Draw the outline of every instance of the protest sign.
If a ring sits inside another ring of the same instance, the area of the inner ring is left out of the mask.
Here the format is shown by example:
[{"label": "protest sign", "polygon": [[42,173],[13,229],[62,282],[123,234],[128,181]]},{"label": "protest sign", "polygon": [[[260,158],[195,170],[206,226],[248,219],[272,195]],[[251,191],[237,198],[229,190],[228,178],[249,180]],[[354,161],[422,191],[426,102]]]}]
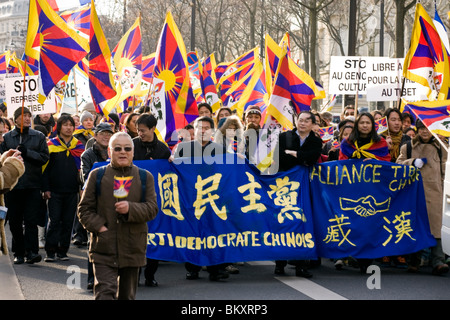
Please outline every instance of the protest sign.
[{"label": "protest sign", "polygon": [[428,88],[406,79],[403,83],[402,71],[404,59],[397,58],[379,57],[338,56],[337,56],[331,56],[330,71],[329,94],[358,94],[367,95],[367,101],[398,101],[401,96],[410,101],[414,101],[427,99]]},{"label": "protest sign", "polygon": [[[5,78],[4,80],[6,92],[6,99],[5,99],[7,106],[8,114],[12,115],[17,108],[21,108],[23,106],[29,108],[33,115],[49,113],[56,113],[56,100],[54,90],[50,92],[44,104],[40,104],[38,101],[39,94],[38,81],[38,75],[35,76],[28,76],[24,79],[22,76]],[[25,93],[23,92],[25,87]]]}]

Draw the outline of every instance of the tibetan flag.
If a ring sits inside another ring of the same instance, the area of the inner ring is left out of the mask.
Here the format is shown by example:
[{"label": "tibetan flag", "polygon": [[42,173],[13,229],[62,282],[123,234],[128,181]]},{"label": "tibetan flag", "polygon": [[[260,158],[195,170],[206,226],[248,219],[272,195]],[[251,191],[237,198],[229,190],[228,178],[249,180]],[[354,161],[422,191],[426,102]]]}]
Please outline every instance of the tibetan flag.
[{"label": "tibetan flag", "polygon": [[254,60],[259,54],[259,48],[257,47],[246,52],[237,58],[233,61],[228,63],[223,63],[219,65],[216,69],[216,77],[219,84],[224,82],[225,79],[231,74],[235,72],[242,67],[251,64]]},{"label": "tibetan flag", "polygon": [[155,60],[155,53],[153,53],[149,55],[142,58],[142,79],[147,82],[152,83],[153,76],[153,72]]},{"label": "tibetan flag", "polygon": [[[81,154],[85,151],[85,147],[83,143],[79,140],[75,138],[71,139],[69,146],[66,145],[66,143],[61,141],[59,137],[56,137],[51,139],[47,142],[49,153],[54,153],[65,152],[67,157],[72,156],[73,159],[78,170],[80,170],[81,164]],[[43,166],[42,171],[44,171],[48,164],[48,162]]]},{"label": "tibetan flag", "polygon": [[6,74],[8,71],[9,62],[10,58],[10,52],[9,50],[0,55],[0,74]]},{"label": "tibetan flag", "polygon": [[131,187],[133,176],[124,177],[120,177],[114,176],[114,184],[113,193],[115,198],[120,199],[126,198],[128,195]]},{"label": "tibetan flag", "polygon": [[366,144],[362,146],[358,146],[357,142],[353,143],[349,143],[347,139],[344,139],[341,143],[340,148],[341,152],[338,160],[344,160],[352,158],[355,159],[362,159],[366,158],[379,160],[384,161],[391,161],[391,155],[390,157],[388,146],[385,140],[383,139],[377,142],[371,142]]},{"label": "tibetan flag", "polygon": [[89,39],[90,35],[91,13],[91,6],[89,3],[88,5],[78,8],[74,10],[70,10],[60,13],[61,18],[65,20],[69,27],[77,31],[77,33],[87,39]]},{"label": "tibetan flag", "polygon": [[421,4],[417,3],[416,7],[415,20],[412,32],[410,47],[406,55],[403,70],[403,76],[408,79],[429,88],[429,92],[428,96],[429,100],[445,100],[449,98],[450,72],[449,55],[441,38],[433,22]]},{"label": "tibetan flag", "polygon": [[218,95],[216,86],[217,82],[215,70],[216,68],[216,62],[214,53],[202,61],[202,82],[201,80],[202,85],[203,95],[206,101],[212,108],[213,112],[215,112],[221,107],[221,102]]},{"label": "tibetan flag", "polygon": [[[36,36],[33,30],[38,30],[39,46],[39,89],[40,93],[39,102],[44,101],[49,93],[64,76],[86,55],[89,50],[89,43],[86,39],[77,34],[77,32],[69,27],[65,21],[48,5],[47,1],[41,0],[31,0],[30,5],[29,28],[30,41],[33,42]],[[26,50],[26,55],[32,57]],[[33,26],[37,22],[37,29]],[[27,33],[27,43],[29,42]]]},{"label": "tibetan flag", "polygon": [[186,49],[180,31],[176,25],[171,12],[167,12],[165,21],[158,43],[155,58],[155,64],[153,72],[154,79],[164,81],[165,95],[165,105],[167,109],[166,115],[174,115],[168,117],[165,121],[174,121],[175,127],[180,128],[190,123],[198,117],[197,103],[191,86],[190,79],[189,65],[188,65]]},{"label": "tibetan flag", "polygon": [[[27,64],[22,60],[18,58],[17,57],[15,53],[15,52],[10,55],[10,56],[8,68],[8,72],[9,74],[20,73],[23,77],[24,75],[24,71],[29,75],[35,75],[38,73],[38,69],[32,65],[28,64]],[[25,67],[26,64],[26,69]]]},{"label": "tibetan flag", "polygon": [[291,98],[295,109],[293,110],[297,113],[304,110],[309,110],[313,99],[321,94],[316,84],[315,80],[296,64],[293,59],[287,56],[288,64],[289,65],[290,85]]},{"label": "tibetan flag", "polygon": [[265,68],[266,86],[269,96],[272,92],[277,69],[278,69],[279,62],[283,57],[283,49],[271,38],[269,34],[265,34]]},{"label": "tibetan flag", "polygon": [[228,75],[223,75],[218,85],[220,89],[219,91],[222,102],[224,106],[231,107],[237,102],[250,80],[251,77],[255,69],[256,60],[254,60],[247,64],[242,66]]},{"label": "tibetan flag", "polygon": [[425,101],[411,102],[406,104],[404,108],[403,112],[407,112],[413,115],[416,119],[419,118],[429,130],[433,133],[441,135],[446,137],[450,137],[450,100],[439,100],[435,101]]},{"label": "tibetan flag", "polygon": [[330,126],[326,127],[320,127],[319,130],[319,135],[323,142],[327,142],[333,139],[334,137],[334,128],[333,126]]},{"label": "tibetan flag", "polygon": [[326,104],[325,107],[324,105],[321,112],[331,112],[333,108],[336,103],[336,94],[334,94]]},{"label": "tibetan flag", "polygon": [[448,34],[444,24],[441,19],[438,13],[437,8],[437,4],[435,1],[435,15],[433,19],[434,24],[438,33],[439,33],[441,39],[447,51],[447,53],[450,53],[450,46]]},{"label": "tibetan flag", "polygon": [[115,97],[117,92],[116,91],[114,80],[111,70],[111,53],[105,36],[101,27],[93,0],[91,4],[90,27],[90,50],[87,56],[89,86],[94,104],[97,110],[101,111],[106,101]]},{"label": "tibetan flag", "polygon": [[200,60],[199,60],[197,52],[189,52],[187,55],[187,59],[189,67],[190,80],[192,89],[195,97],[196,97],[197,102],[205,102],[202,88],[202,80],[201,76],[202,72],[202,65]]},{"label": "tibetan flag", "polygon": [[312,99],[316,96],[318,91],[314,81],[309,75],[295,64],[293,60],[289,57],[285,47],[282,60],[280,61],[276,75],[274,87],[270,99],[266,114],[263,123],[267,122],[268,116],[272,116],[281,124],[283,128],[291,130],[293,127],[293,117],[294,113],[298,113],[304,110],[309,110]]},{"label": "tibetan flag", "polygon": [[386,116],[377,120],[375,120],[375,129],[379,135],[383,133],[388,130],[388,125],[387,118]]},{"label": "tibetan flag", "polygon": [[108,114],[115,108],[119,114],[123,111],[121,105],[129,97],[131,97],[139,93],[142,76],[142,47],[140,21],[141,17],[139,16],[135,22],[121,39],[112,52],[114,67],[112,67],[112,72],[114,77],[116,90],[117,91],[116,96],[107,101],[102,108],[103,114],[108,117]]},{"label": "tibetan flag", "polygon": [[142,76],[140,88],[140,92],[137,95],[140,97],[144,97],[145,102],[147,102],[150,95],[151,86],[153,82],[153,73],[155,58],[155,53],[142,57]]},{"label": "tibetan flag", "polygon": [[77,8],[90,3],[92,1],[90,0],[47,0],[51,8],[55,11],[61,11],[70,9],[75,8]]},{"label": "tibetan flag", "polygon": [[312,99],[315,100],[323,99],[327,96],[326,95],[325,91],[321,83],[317,81],[315,81],[315,85],[316,85],[318,91],[318,95],[317,95]]},{"label": "tibetan flag", "polygon": [[237,111],[237,115],[241,118],[249,106],[254,105],[258,106],[261,111],[263,116],[265,115],[266,109],[269,102],[268,94],[266,88],[264,67],[263,64],[257,56],[255,62],[251,76],[248,82],[245,83],[245,87],[237,103],[233,105],[231,109]]}]

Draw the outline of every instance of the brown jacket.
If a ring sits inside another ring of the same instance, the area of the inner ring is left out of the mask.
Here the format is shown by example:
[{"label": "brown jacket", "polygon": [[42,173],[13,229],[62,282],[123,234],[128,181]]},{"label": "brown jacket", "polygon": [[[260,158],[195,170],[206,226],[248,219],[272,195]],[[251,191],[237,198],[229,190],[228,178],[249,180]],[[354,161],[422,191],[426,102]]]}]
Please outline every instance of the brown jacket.
[{"label": "brown jacket", "polygon": [[[146,193],[146,201],[141,203],[141,196],[142,188],[138,168],[134,165],[124,168],[115,168],[108,164],[101,181],[100,194],[96,195],[96,187],[98,168],[92,171],[88,178],[87,183],[78,207],[78,216],[81,223],[91,234],[89,252],[89,257],[92,262],[120,268],[127,267],[139,267],[145,265],[146,261],[147,235],[147,222],[156,217],[158,209],[154,184],[154,179],[151,173],[147,172]],[[115,203],[117,199],[113,197],[114,176],[124,177],[133,176],[129,193],[126,199],[129,203],[129,213],[125,215],[119,215],[115,210]],[[97,233],[102,226],[106,226],[108,231]]]},{"label": "brown jacket", "polygon": [[[403,145],[400,150],[400,154],[397,159],[396,163],[407,165],[414,165],[414,160],[418,158],[426,158],[427,162],[420,170],[423,182],[424,190],[431,232],[436,239],[441,238],[441,234],[443,207],[443,183],[445,176],[445,165],[447,157],[447,153],[439,141],[434,140],[430,143],[422,143],[418,136],[412,140],[411,158],[407,159],[407,144]],[[441,150],[441,157],[439,156],[438,149]]]}]

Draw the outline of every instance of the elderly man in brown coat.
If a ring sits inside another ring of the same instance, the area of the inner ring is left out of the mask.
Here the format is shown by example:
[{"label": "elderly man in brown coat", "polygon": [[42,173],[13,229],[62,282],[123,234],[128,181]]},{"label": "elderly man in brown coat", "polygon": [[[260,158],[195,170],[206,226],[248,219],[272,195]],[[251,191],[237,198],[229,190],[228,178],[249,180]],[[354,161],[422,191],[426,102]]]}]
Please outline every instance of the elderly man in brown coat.
[{"label": "elderly man in brown coat", "polygon": [[11,149],[1,155],[0,160],[0,227],[0,255],[7,255],[8,251],[6,239],[6,235],[4,227],[6,215],[7,211],[4,206],[4,199],[3,194],[7,192],[12,189],[17,183],[19,179],[25,172],[25,168],[22,157],[20,156],[20,152],[14,149]]},{"label": "elderly man in brown coat", "polygon": [[[419,134],[411,141],[411,145],[405,144],[401,147],[399,156],[396,162],[400,164],[415,166],[420,169],[423,182],[427,209],[431,232],[437,241],[437,245],[431,249],[432,273],[436,275],[447,273],[450,267],[444,263],[445,259],[445,255],[442,250],[441,239],[441,233],[443,209],[443,182],[445,175],[445,165],[447,158],[447,151],[442,147],[441,142],[437,140],[421,121],[417,119],[416,126]],[[417,273],[420,262],[420,252],[411,256],[408,271]]]},{"label": "elderly man in brown coat", "polygon": [[[78,216],[81,223],[90,233],[89,257],[93,264],[94,276],[94,295],[96,300],[113,299],[135,299],[138,282],[139,268],[145,265],[146,261],[147,227],[147,221],[154,219],[158,211],[153,175],[147,171],[144,172],[146,177],[145,192],[142,186],[142,175],[139,168],[132,164],[133,156],[133,144],[129,135],[123,132],[119,132],[112,136],[109,143],[108,151],[112,162],[107,165],[99,184],[97,178],[101,168],[94,169],[89,176],[79,206]],[[125,181],[129,188],[116,188],[120,180]],[[144,192],[146,197],[141,197]]]}]

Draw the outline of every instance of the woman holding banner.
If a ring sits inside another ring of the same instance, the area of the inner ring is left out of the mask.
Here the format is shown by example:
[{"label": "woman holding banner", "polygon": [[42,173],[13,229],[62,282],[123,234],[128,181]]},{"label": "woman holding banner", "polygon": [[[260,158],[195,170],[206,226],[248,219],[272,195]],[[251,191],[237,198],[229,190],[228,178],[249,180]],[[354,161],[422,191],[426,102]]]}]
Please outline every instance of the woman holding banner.
[{"label": "woman holding banner", "polygon": [[339,160],[354,159],[372,159],[386,161],[390,161],[391,157],[389,153],[388,145],[385,139],[377,134],[375,127],[375,121],[373,117],[369,112],[363,112],[357,118],[353,130],[348,138],[342,141],[339,157]]},{"label": "woman holding banner", "polygon": [[[341,142],[340,154],[339,155],[339,160],[356,159],[371,159],[385,161],[390,161],[391,157],[389,152],[388,145],[385,139],[377,134],[374,118],[370,112],[365,112],[359,114],[355,122],[355,125],[349,137]],[[361,273],[366,273],[367,268],[371,263],[373,259],[358,259],[358,263],[361,271]]]}]

